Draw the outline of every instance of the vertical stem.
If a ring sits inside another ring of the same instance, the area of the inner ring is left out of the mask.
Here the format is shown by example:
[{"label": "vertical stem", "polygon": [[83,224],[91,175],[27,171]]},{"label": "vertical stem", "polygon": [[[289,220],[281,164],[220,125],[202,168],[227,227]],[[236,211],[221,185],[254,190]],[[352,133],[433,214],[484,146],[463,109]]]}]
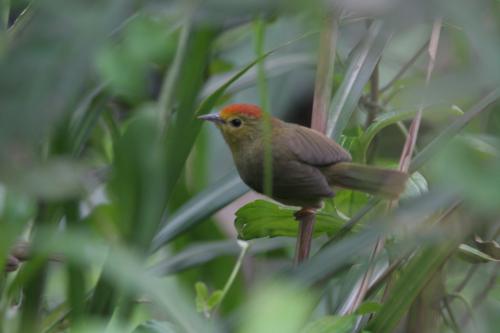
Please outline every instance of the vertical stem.
[{"label": "vertical stem", "polygon": [[326,19],[324,28],[321,33],[320,42],[320,50],[318,58],[313,105],[311,127],[325,134],[327,121],[327,112],[331,98],[333,82],[334,68],[336,48],[336,44],[338,36],[338,19],[331,13]]},{"label": "vertical stem", "polygon": [[[327,113],[331,99],[336,49],[336,43],[338,36],[338,18],[334,13],[329,13],[325,20],[324,26],[321,33],[314,95],[311,126],[312,128],[324,133],[326,132],[328,114]],[[303,206],[302,210],[296,213],[296,218],[299,223],[299,229],[296,246],[296,250],[294,263],[297,265],[309,257],[315,221],[315,211]]]},{"label": "vertical stem", "polygon": [[219,302],[214,310],[215,313],[220,306],[223,300],[227,294],[229,290],[233,284],[238,273],[243,262],[243,260],[246,254],[250,248],[250,243],[249,243],[245,241],[238,241],[239,246],[241,247],[241,251],[236,263],[222,291],[222,294],[219,301]]},{"label": "vertical stem", "polygon": [[295,214],[295,218],[299,223],[299,230],[296,247],[296,251],[294,260],[294,264],[297,265],[306,260],[309,256],[311,245],[314,227],[315,219],[316,215],[314,210],[302,209]]},{"label": "vertical stem", "polygon": [[376,116],[378,111],[379,89],[379,63],[378,61],[371,75],[370,80],[370,103],[368,109],[368,113],[367,117],[366,126],[367,127],[373,122]]},{"label": "vertical stem", "polygon": [[[272,196],[272,167],[273,169],[272,160],[272,133],[270,109],[269,105],[268,88],[265,72],[265,67],[264,60],[258,61],[257,68],[258,84],[261,108],[263,111],[263,125],[264,161],[264,182],[263,186],[264,192],[267,196]],[[255,52],[258,59],[264,56],[265,33],[265,22],[261,19],[257,19],[255,22]]]}]

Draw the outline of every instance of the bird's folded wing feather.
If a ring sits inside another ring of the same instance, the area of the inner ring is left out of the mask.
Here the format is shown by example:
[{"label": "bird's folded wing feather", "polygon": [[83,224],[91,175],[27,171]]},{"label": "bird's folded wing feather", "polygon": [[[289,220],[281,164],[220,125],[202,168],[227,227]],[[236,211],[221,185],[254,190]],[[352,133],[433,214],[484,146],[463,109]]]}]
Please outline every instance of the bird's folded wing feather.
[{"label": "bird's folded wing feather", "polygon": [[350,154],[338,144],[321,133],[312,129],[295,125],[294,131],[289,131],[293,133],[288,140],[290,150],[294,153],[299,160],[304,163],[310,165],[320,167],[326,166],[341,162],[350,162],[351,158]]}]

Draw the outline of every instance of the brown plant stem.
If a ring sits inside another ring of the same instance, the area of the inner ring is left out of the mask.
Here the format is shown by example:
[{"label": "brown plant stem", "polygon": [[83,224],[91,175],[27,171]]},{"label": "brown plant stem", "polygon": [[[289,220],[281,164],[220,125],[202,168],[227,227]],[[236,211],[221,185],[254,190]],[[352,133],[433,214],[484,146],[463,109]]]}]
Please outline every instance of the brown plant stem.
[{"label": "brown plant stem", "polygon": [[[327,120],[328,116],[327,112],[331,98],[332,90],[337,37],[338,31],[338,17],[334,14],[329,14],[325,20],[325,24],[320,37],[320,46],[318,63],[316,76],[311,125],[312,128],[324,133],[326,129]],[[297,265],[309,257],[315,221],[315,210],[304,208],[294,215],[299,223],[299,230],[297,238],[296,250],[294,262]]]},{"label": "brown plant stem", "polygon": [[297,238],[296,252],[295,253],[294,264],[297,265],[306,260],[309,256],[313,234],[314,226],[315,222],[316,214],[315,210],[309,209],[302,209],[294,214],[296,219],[299,223],[299,230]]}]

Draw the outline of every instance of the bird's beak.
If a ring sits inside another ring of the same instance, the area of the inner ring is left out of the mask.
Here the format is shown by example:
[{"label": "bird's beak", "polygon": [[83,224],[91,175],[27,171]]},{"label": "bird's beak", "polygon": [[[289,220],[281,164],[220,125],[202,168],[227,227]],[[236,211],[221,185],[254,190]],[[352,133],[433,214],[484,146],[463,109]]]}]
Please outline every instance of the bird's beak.
[{"label": "bird's beak", "polygon": [[219,113],[216,113],[212,114],[205,114],[207,115],[198,116],[198,120],[199,119],[216,123],[217,124],[223,124],[226,122],[220,117]]}]

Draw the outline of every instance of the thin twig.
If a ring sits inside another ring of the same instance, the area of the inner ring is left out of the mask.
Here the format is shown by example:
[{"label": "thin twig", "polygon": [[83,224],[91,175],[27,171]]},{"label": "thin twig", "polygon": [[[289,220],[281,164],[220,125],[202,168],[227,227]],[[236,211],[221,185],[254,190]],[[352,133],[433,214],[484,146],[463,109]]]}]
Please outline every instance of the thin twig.
[{"label": "thin twig", "polygon": [[222,293],[219,301],[213,312],[216,312],[219,308],[223,300],[227,294],[229,290],[233,284],[242,264],[244,258],[246,254],[250,248],[250,243],[245,241],[238,241],[239,246],[241,247],[241,251],[238,258],[236,263],[222,291]]},{"label": "thin twig", "polygon": [[431,76],[434,68],[442,22],[442,18],[437,18],[434,23],[428,48],[429,60],[426,76],[425,85],[423,96],[415,117],[410,126],[408,137],[402,152],[399,164],[399,170],[406,172],[408,171],[417,139],[421,121],[424,104],[426,98]]},{"label": "thin twig", "polygon": [[[488,281],[480,292],[476,295],[472,301],[472,309],[477,308],[486,298],[491,291],[496,285],[500,266],[494,265],[493,271],[488,280]],[[461,320],[460,324],[464,327],[468,325],[470,320],[473,318],[473,313],[467,312]]]},{"label": "thin twig", "polygon": [[408,62],[403,65],[396,75],[383,87],[379,91],[381,94],[385,92],[406,73],[406,72],[418,59],[424,52],[424,51],[428,49],[429,41],[429,40],[422,45]]},{"label": "thin twig", "polygon": [[448,299],[445,297],[443,300],[444,307],[449,316],[450,320],[450,327],[454,332],[459,333],[461,332],[460,326],[459,326],[455,316],[453,312],[449,303]]}]

